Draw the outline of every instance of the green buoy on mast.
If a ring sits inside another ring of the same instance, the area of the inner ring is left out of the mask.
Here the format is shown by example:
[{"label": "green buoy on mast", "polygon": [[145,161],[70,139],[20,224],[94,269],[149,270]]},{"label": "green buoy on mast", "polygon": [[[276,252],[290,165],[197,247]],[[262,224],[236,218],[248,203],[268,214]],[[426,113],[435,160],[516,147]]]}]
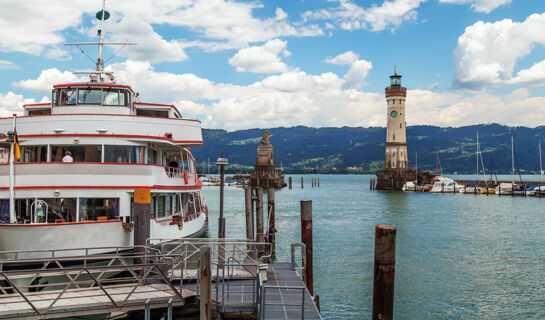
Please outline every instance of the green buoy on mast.
[{"label": "green buoy on mast", "polygon": [[108,20],[110,17],[110,13],[107,11],[104,10],[97,12],[96,17],[98,20],[103,20],[103,13],[104,15],[104,20]]}]

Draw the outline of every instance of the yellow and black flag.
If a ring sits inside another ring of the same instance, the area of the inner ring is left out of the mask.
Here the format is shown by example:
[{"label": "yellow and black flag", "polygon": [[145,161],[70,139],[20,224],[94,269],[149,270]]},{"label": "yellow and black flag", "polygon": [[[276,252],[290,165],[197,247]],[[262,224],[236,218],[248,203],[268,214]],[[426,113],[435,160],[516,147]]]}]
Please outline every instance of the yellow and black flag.
[{"label": "yellow and black flag", "polygon": [[14,151],[15,157],[18,161],[21,157],[20,147],[19,144],[16,130],[15,132],[14,137]]}]

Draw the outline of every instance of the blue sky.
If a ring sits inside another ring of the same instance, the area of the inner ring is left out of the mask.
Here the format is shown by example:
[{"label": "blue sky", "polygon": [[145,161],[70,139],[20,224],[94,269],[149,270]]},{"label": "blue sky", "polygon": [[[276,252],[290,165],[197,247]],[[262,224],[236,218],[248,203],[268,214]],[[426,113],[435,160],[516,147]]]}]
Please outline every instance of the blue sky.
[{"label": "blue sky", "polygon": [[[176,103],[185,116],[201,119],[205,127],[229,129],[301,125],[316,126],[385,126],[384,89],[395,64],[408,90],[407,105],[407,125],[424,124],[455,126],[496,122],[509,125],[545,126],[545,0],[425,0],[323,1],[319,0],[259,1],[190,0],[170,1],[118,0],[105,3],[112,16],[105,27],[108,40],[138,42],[138,47],[126,47],[106,63],[120,82],[132,85],[145,102]],[[87,80],[71,71],[92,68],[94,64],[76,48],[66,47],[63,42],[94,41],[97,27],[94,15],[100,9],[101,1],[29,1],[0,0],[0,114],[21,113],[21,104],[48,100],[52,84],[69,81]],[[110,58],[118,48],[106,50],[105,59]],[[88,48],[88,55],[94,59],[97,50]]]}]

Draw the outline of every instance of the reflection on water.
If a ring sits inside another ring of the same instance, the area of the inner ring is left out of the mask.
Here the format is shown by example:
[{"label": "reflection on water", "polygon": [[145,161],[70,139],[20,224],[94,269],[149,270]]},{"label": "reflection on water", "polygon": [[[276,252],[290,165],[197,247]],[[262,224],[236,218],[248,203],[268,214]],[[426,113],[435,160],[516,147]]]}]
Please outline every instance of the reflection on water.
[{"label": "reflection on water", "polygon": [[[457,319],[461,318],[482,319],[545,318],[545,233],[543,229],[545,218],[545,199],[517,197],[477,196],[472,195],[388,192],[369,191],[369,175],[320,175],[320,188],[310,188],[310,176],[305,176],[305,189],[300,189],[300,175],[293,175],[294,188],[276,191],[277,256],[279,260],[288,261],[290,243],[300,241],[299,200],[313,200],[314,282],[315,292],[319,294],[324,319],[355,319],[370,318],[372,303],[374,230],[375,224],[387,224],[397,227],[397,242],[395,302],[395,315],[397,319]],[[226,237],[245,238],[244,191],[237,188],[225,188]],[[219,201],[219,187],[206,187],[202,190],[210,212],[209,235],[216,238]],[[529,177],[537,182],[539,177]]]}]

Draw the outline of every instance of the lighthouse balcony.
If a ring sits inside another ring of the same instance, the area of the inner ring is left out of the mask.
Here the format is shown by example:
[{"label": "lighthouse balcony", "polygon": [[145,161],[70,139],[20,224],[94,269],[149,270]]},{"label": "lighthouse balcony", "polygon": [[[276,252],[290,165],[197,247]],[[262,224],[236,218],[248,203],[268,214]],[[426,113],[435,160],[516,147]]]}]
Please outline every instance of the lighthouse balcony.
[{"label": "lighthouse balcony", "polygon": [[385,90],[386,93],[401,93],[406,94],[407,89],[404,87],[386,87]]}]

